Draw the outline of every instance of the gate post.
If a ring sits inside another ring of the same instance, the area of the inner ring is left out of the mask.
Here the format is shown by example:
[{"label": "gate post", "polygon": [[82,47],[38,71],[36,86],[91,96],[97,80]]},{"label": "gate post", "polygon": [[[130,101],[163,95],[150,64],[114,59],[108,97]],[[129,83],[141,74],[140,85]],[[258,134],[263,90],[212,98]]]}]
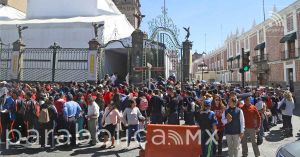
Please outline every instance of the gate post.
[{"label": "gate post", "polygon": [[129,77],[130,83],[135,84],[141,84],[142,82],[142,72],[138,71],[135,71],[134,68],[141,67],[142,67],[143,55],[143,44],[144,34],[140,29],[136,29],[132,34],[132,52],[130,56],[130,70],[131,72]]},{"label": "gate post", "polygon": [[186,82],[190,82],[191,80],[190,76],[191,72],[191,67],[190,69],[191,63],[191,56],[192,42],[188,40],[187,40],[183,42],[183,54],[182,63],[183,67],[182,65],[182,70],[183,74],[182,79],[183,82],[181,83],[185,84]]},{"label": "gate post", "polygon": [[20,81],[24,78],[21,77],[23,76],[22,73],[24,71],[20,70],[23,68],[23,53],[25,49],[25,45],[21,39],[19,39],[13,43],[13,51],[11,59],[10,75],[10,79],[16,81]]},{"label": "gate post", "polygon": [[55,42],[53,42],[55,43],[48,48],[53,49],[52,64],[52,82],[55,82],[55,78],[56,68],[56,60],[57,50],[62,48]]},{"label": "gate post", "polygon": [[101,66],[99,65],[98,64],[98,50],[100,46],[100,43],[95,39],[91,39],[93,40],[90,40],[88,44],[89,44],[88,62],[88,72],[87,81],[92,84],[93,84],[97,83],[98,75],[98,66]]}]

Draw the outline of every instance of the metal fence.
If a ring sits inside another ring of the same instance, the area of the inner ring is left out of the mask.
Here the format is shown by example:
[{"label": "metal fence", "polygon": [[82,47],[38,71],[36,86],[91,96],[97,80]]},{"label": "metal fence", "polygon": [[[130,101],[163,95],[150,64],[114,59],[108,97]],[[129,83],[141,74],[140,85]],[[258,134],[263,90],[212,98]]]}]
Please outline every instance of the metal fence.
[{"label": "metal fence", "polygon": [[57,52],[57,60],[55,76],[55,81],[58,82],[68,82],[70,81],[83,82],[87,81],[88,69],[88,49],[58,49]]},{"label": "metal fence", "polygon": [[35,48],[24,49],[26,50],[23,53],[23,63],[21,64],[20,73],[20,80],[23,81],[51,81],[52,67],[52,60],[53,50],[49,49]]},{"label": "metal fence", "polygon": [[0,52],[0,80],[9,80],[10,78],[9,74],[10,76],[9,70],[10,72],[11,63],[12,49],[1,49]]},{"label": "metal fence", "polygon": [[[54,82],[68,82],[72,81],[83,82],[87,81],[88,67],[88,49],[81,48],[77,49],[69,49],[65,48],[61,49],[56,49],[56,54],[55,61],[53,61],[54,50],[49,48],[26,48],[22,55],[22,59],[20,71],[20,81],[38,81],[45,82],[52,81],[53,73],[54,71]],[[10,80],[9,72],[10,70],[12,49],[3,49],[0,53],[0,80]],[[52,68],[55,62],[55,70]]]}]

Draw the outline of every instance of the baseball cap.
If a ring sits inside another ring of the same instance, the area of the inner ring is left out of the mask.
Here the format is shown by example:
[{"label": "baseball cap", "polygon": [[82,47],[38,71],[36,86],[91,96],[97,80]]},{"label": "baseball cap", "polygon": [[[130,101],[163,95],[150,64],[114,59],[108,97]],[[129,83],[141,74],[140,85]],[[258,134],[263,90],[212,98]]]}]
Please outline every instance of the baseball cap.
[{"label": "baseball cap", "polygon": [[211,99],[207,99],[204,101],[204,105],[207,106],[211,106],[212,102],[212,100]]},{"label": "baseball cap", "polygon": [[263,108],[263,103],[264,102],[260,101],[259,102],[255,104],[255,105],[258,110],[262,110]]},{"label": "baseball cap", "polygon": [[244,100],[252,96],[252,93],[245,93],[238,95],[238,99],[239,98],[242,100]]}]

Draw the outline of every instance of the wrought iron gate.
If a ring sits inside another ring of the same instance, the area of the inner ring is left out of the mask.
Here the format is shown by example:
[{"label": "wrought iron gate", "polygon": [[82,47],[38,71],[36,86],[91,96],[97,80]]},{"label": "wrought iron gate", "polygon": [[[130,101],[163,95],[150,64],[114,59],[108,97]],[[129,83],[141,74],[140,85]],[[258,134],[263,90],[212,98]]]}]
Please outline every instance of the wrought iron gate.
[{"label": "wrought iron gate", "polygon": [[11,61],[12,49],[1,49],[0,52],[0,80],[9,80],[10,78],[9,73],[11,65]]},{"label": "wrought iron gate", "polygon": [[[71,82],[69,81],[83,82],[87,81],[88,63],[88,49],[83,48],[73,49],[69,49],[65,48],[56,50],[55,69],[53,72],[53,61],[54,50],[49,48],[27,48],[22,52],[20,74],[20,81],[30,82],[33,81],[38,81],[45,82],[52,81],[52,75],[55,71],[55,75],[54,81],[57,82]],[[10,75],[11,61],[12,49],[2,49],[0,56],[0,80],[11,80]]]}]

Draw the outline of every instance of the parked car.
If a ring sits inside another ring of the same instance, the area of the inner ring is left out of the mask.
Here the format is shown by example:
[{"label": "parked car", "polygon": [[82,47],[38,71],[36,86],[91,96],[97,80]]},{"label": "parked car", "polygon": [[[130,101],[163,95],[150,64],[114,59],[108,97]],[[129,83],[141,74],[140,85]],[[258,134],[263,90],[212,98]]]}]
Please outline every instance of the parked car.
[{"label": "parked car", "polygon": [[276,157],[300,157],[300,148],[299,150],[300,145],[300,141],[295,141],[297,142],[290,143],[282,146],[277,150]]}]

